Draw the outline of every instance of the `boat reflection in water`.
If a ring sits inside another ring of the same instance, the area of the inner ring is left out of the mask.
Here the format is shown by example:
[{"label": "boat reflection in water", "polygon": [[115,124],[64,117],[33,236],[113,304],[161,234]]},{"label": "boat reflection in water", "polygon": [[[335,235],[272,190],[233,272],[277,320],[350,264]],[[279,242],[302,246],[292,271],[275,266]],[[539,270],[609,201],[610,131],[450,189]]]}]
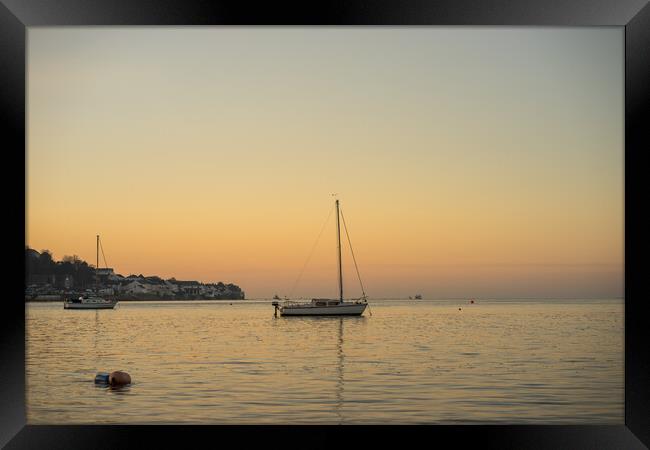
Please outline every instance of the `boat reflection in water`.
[{"label": "boat reflection in water", "polygon": [[336,395],[336,410],[339,420],[339,424],[343,423],[342,409],[343,401],[344,380],[343,376],[344,364],[343,339],[343,324],[344,318],[342,317],[337,320],[339,320],[338,343],[337,347],[338,353],[338,375]]}]

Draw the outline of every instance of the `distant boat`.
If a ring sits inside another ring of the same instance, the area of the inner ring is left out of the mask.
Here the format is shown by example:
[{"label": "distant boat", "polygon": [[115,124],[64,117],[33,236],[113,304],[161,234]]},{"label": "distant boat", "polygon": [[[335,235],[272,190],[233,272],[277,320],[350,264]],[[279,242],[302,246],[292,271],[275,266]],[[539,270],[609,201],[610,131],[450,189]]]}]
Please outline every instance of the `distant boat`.
[{"label": "distant boat", "polygon": [[422,295],[418,295],[420,294],[414,296],[416,297],[413,298],[418,299],[422,299]]},{"label": "distant boat", "polygon": [[117,305],[117,300],[112,300],[101,297],[94,295],[83,295],[78,298],[70,299],[65,300],[64,305],[64,309],[112,309]]},{"label": "distant boat", "polygon": [[[337,218],[336,216],[338,260],[339,298],[337,299],[314,298],[311,302],[301,303],[286,301],[281,304],[277,301],[271,302],[275,309],[275,315],[279,311],[281,316],[358,316],[362,315],[367,306],[367,299],[362,285],[362,298],[345,301],[343,295],[342,268],[341,255],[340,226],[340,222],[339,199],[335,201]],[[353,259],[354,261],[354,253],[352,252]]]},{"label": "distant boat", "polygon": [[99,262],[98,258],[100,242],[99,239],[99,235],[97,235],[97,256],[96,254],[97,263],[95,267],[95,271],[96,283],[95,292],[90,294],[85,294],[77,298],[71,299],[66,299],[64,302],[64,309],[113,309],[118,303],[116,299],[107,299],[98,295],[98,276],[97,271],[99,266]]}]

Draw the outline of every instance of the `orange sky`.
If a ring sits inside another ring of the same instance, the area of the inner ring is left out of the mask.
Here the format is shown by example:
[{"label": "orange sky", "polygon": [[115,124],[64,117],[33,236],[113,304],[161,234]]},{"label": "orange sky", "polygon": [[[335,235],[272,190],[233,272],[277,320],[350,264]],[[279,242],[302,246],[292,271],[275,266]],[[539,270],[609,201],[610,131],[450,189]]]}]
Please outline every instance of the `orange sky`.
[{"label": "orange sky", "polygon": [[[56,260],[73,253],[90,262],[95,260],[95,234],[101,234],[108,264],[123,273],[238,283],[250,298],[289,294],[332,204],[331,192],[339,193],[368,295],[378,297],[422,295],[433,297],[619,297],[623,295],[623,34],[619,28],[226,28],[30,28],[28,30],[27,245],[53,251]],[[321,296],[336,294],[334,223],[332,217],[294,295]],[[358,295],[351,258],[344,254],[346,293]]]}]

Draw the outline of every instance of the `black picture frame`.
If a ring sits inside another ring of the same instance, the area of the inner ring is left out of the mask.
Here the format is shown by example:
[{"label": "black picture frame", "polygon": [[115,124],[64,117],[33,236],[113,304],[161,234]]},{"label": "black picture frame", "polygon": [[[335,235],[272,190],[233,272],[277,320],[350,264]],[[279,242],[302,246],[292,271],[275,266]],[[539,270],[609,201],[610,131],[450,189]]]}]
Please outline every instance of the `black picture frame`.
[{"label": "black picture frame", "polygon": [[[643,256],[648,254],[647,233],[650,227],[641,209],[645,203],[643,152],[650,149],[644,118],[648,116],[650,85],[650,6],[646,0],[568,0],[564,1],[503,0],[367,1],[280,3],[189,0],[0,0],[0,107],[5,175],[2,179],[5,194],[5,228],[7,245],[23,264],[5,283],[8,289],[3,302],[2,351],[0,412],[1,416],[0,444],[10,448],[113,448],[181,445],[185,447],[201,438],[208,446],[223,445],[232,437],[238,440],[237,447],[249,447],[254,441],[273,446],[337,446],[352,439],[367,446],[377,443],[407,445],[421,438],[428,445],[462,446],[466,444],[488,448],[597,448],[630,449],[650,446],[650,407],[648,381],[650,377],[650,353],[645,335]],[[383,426],[379,427],[193,426],[33,426],[25,424],[25,320],[24,287],[16,281],[24,274],[25,211],[26,101],[26,26],[116,25],[482,25],[537,26],[620,26],[625,28],[625,426]]]}]

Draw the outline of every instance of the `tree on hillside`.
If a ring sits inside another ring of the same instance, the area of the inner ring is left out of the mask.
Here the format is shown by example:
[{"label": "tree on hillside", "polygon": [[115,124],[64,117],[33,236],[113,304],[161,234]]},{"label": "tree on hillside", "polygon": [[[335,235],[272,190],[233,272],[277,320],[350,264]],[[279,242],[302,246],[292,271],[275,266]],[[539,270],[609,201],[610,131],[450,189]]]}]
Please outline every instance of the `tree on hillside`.
[{"label": "tree on hillside", "polygon": [[78,255],[74,255],[70,256],[69,255],[65,255],[62,260],[64,262],[70,263],[74,265],[75,264],[77,264],[81,263],[81,260]]},{"label": "tree on hillside", "polygon": [[54,265],[52,254],[49,250],[42,250],[37,264],[37,274],[42,274],[47,275],[53,273]]}]

